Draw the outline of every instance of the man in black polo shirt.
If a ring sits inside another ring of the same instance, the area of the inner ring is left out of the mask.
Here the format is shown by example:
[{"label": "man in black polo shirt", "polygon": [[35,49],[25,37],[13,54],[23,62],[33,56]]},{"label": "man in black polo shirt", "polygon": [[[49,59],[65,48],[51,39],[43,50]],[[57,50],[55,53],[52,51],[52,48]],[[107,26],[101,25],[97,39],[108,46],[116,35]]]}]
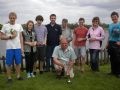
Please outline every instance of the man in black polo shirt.
[{"label": "man in black polo shirt", "polygon": [[55,14],[51,14],[50,17],[50,22],[51,20],[50,24],[47,24],[46,26],[48,31],[47,38],[47,47],[46,51],[47,49],[46,54],[46,70],[49,71],[50,71],[50,65],[52,69],[52,71],[54,71],[54,67],[53,63],[52,54],[55,47],[56,46],[58,46],[60,41],[60,36],[62,33],[61,26],[57,24],[56,23],[56,15]]}]

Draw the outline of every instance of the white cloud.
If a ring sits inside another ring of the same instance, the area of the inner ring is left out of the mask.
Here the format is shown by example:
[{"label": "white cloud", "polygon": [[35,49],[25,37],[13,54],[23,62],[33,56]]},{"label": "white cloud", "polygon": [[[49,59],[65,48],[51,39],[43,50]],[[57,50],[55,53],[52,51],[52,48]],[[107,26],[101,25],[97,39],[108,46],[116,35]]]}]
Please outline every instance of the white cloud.
[{"label": "white cloud", "polygon": [[29,20],[34,20],[36,16],[40,14],[43,15],[44,19],[45,19],[44,24],[49,23],[49,15],[53,13],[55,13],[57,16],[57,23],[61,23],[62,18],[68,18],[70,23],[74,23],[77,22],[80,17],[84,17],[86,19],[86,23],[91,23],[91,19],[95,16],[99,16],[101,18],[101,22],[109,23],[111,22],[110,18],[110,14],[112,11],[116,11],[120,12],[120,8],[119,7],[120,5],[119,0],[103,0],[105,1],[97,0],[63,0],[23,0],[25,1],[19,0],[0,0],[0,23],[4,23],[8,21],[8,17],[7,17],[9,12],[14,11],[16,12],[18,16],[18,20],[16,20],[20,23],[25,23]]}]

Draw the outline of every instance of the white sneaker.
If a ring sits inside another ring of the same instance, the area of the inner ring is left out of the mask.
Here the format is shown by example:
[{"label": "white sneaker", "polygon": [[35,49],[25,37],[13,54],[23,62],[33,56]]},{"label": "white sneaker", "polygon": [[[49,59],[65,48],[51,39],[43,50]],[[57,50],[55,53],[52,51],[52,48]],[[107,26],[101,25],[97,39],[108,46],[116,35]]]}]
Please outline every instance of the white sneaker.
[{"label": "white sneaker", "polygon": [[30,78],[31,77],[30,73],[27,73],[27,78]]},{"label": "white sneaker", "polygon": [[71,80],[69,78],[67,82],[70,83],[71,83]]},{"label": "white sneaker", "polygon": [[34,77],[36,76],[32,73],[30,73],[31,78],[32,77]]}]

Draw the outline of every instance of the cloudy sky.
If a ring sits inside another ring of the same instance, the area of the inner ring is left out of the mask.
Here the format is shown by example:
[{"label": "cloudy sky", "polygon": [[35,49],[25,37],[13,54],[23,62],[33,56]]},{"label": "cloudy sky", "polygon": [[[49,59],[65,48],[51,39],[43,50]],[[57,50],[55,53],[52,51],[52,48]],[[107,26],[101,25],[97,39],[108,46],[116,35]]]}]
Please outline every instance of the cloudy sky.
[{"label": "cloudy sky", "polygon": [[91,19],[95,16],[99,16],[101,20],[101,22],[106,23],[111,23],[110,15],[112,11],[116,11],[120,13],[120,0],[0,0],[0,23],[4,24],[5,23],[8,21],[8,17],[7,17],[9,12],[13,11],[17,13],[18,17],[17,22],[22,24],[27,22],[29,20],[34,20],[37,15],[41,15],[43,16],[45,20],[44,19],[44,24],[49,23],[49,15],[53,13],[55,13],[57,16],[57,23],[61,23],[62,18],[66,18],[68,19],[70,23],[76,23],[80,17],[84,17],[86,19],[86,23],[89,24],[91,24]]}]

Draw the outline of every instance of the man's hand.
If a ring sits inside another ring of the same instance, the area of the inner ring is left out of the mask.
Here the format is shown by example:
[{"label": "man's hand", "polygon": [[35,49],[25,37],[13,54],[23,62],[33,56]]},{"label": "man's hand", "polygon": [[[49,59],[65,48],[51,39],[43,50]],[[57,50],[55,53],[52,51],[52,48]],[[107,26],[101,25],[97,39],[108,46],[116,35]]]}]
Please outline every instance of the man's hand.
[{"label": "man's hand", "polygon": [[15,31],[11,31],[11,34],[10,39],[14,39],[17,35],[17,32]]},{"label": "man's hand", "polygon": [[77,41],[83,41],[85,39],[83,38],[78,38]]},{"label": "man's hand", "polygon": [[115,44],[120,45],[120,41]]}]

